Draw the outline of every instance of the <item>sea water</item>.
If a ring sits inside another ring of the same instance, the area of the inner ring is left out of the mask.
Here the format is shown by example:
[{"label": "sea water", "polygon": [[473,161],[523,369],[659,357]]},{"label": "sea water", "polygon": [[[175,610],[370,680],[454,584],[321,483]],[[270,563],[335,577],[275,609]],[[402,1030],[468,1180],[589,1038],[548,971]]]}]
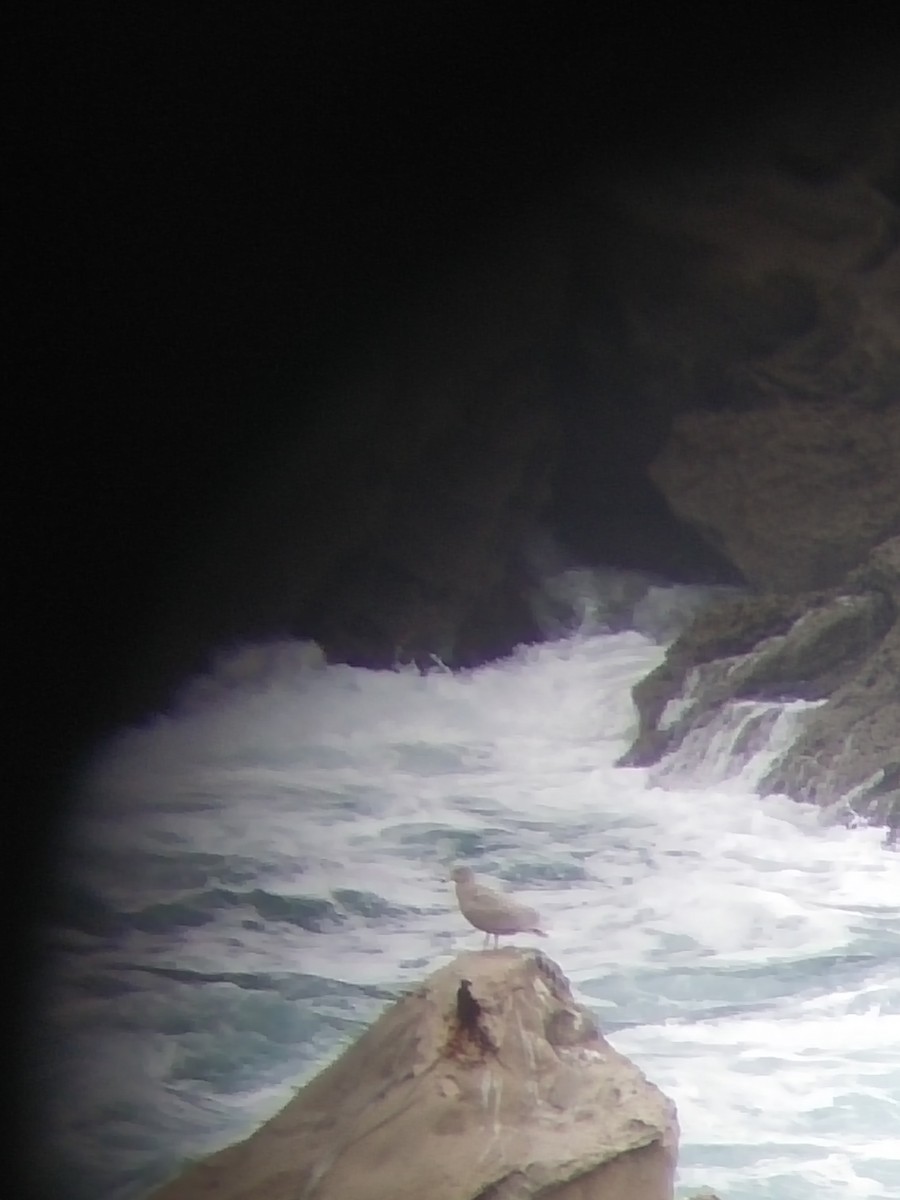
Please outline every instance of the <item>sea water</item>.
[{"label": "sea water", "polygon": [[482,939],[459,915],[447,873],[459,861],[541,911],[549,936],[540,947],[559,963],[609,1039],[677,1103],[681,1130],[679,1195],[706,1183],[731,1200],[834,1200],[900,1197],[900,855],[885,849],[881,830],[828,824],[819,809],[752,792],[769,761],[795,734],[805,706],[735,704],[706,733],[651,770],[618,767],[637,727],[631,689],[665,654],[658,630],[684,601],[684,589],[656,588],[628,629],[582,619],[580,629],[473,671],[366,670],[325,665],[315,645],[287,641],[233,649],[190,687],[175,710],[102,744],[83,779],[52,942],[38,1071],[48,1174],[62,1197],[137,1200],[184,1164],[252,1131],[407,988]]}]

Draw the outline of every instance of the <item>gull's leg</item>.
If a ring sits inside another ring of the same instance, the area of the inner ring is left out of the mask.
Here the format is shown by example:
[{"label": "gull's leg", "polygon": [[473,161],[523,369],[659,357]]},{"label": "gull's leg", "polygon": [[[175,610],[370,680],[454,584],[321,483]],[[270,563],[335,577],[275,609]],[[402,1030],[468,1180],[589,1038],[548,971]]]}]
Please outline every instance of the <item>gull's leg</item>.
[{"label": "gull's leg", "polygon": [[486,932],[482,944],[482,949],[489,948],[491,934]]}]

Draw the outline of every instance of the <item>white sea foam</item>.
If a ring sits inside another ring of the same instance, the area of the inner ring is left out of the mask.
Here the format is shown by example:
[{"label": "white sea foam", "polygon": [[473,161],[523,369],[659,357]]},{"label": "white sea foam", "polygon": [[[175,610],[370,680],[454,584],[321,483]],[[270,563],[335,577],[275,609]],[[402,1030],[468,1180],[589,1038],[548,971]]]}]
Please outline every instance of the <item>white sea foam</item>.
[{"label": "white sea foam", "polygon": [[[540,946],[559,962],[609,1034],[678,1104],[682,1129],[681,1184],[718,1186],[732,1200],[900,1196],[900,856],[884,851],[878,830],[829,828],[814,809],[750,791],[794,717],[776,712],[764,743],[734,767],[734,730],[751,715],[745,706],[706,745],[652,771],[614,765],[636,730],[630,687],[662,658],[663,648],[634,631],[582,633],[472,672],[367,671],[324,666],[314,649],[287,643],[244,651],[192,688],[179,714],[124,733],[102,748],[83,785],[83,816],[69,874],[90,900],[81,919],[81,944],[60,954],[49,1016],[65,1052],[54,1076],[59,1140],[87,1181],[84,1193],[111,1200],[141,1195],[181,1159],[244,1133],[279,1105],[394,994],[480,940],[459,917],[447,875],[451,862],[465,860],[540,911],[551,937]],[[65,1118],[77,1094],[79,1122]]]}]

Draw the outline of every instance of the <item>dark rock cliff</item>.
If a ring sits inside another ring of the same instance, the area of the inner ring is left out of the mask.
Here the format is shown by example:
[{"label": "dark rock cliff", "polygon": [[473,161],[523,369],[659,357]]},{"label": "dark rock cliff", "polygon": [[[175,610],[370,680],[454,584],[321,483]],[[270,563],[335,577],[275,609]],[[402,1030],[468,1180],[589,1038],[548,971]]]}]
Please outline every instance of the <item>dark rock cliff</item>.
[{"label": "dark rock cliff", "polygon": [[833,584],[900,526],[900,364],[900,213],[890,185],[899,170],[900,107],[878,96],[858,111],[851,126],[821,142],[828,114],[761,122],[740,153],[653,173],[626,166],[613,183],[588,169],[559,199],[509,226],[420,293],[416,304],[388,312],[351,370],[321,395],[323,411],[291,438],[212,524],[217,547],[202,546],[190,559],[186,587],[170,589],[182,614],[187,609],[195,643],[285,632],[317,637],[333,657],[373,665],[438,656],[453,664],[502,653],[537,631],[522,602],[523,548],[539,524],[552,529],[581,561],[645,568],[677,578],[739,581],[789,593]]},{"label": "dark rock cliff", "polygon": [[[511,220],[407,302],[386,311],[354,362],[323,394],[324,408],[279,450],[212,524],[215,540],[197,552],[157,613],[142,665],[158,704],[205,651],[228,640],[288,633],[317,639],[332,660],[373,666],[477,663],[542,635],[528,603],[531,544],[548,529],[580,563],[637,568],[675,579],[744,583],[751,591],[686,633],[661,669],[636,691],[643,727],[628,761],[653,762],[730,700],[752,698],[828,700],[768,783],[802,798],[833,804],[853,790],[858,810],[886,818],[879,769],[890,775],[892,742],[899,730],[891,649],[898,599],[894,587],[871,582],[900,524],[900,101],[894,93],[860,88],[817,109],[797,101],[752,122],[742,143],[673,162],[623,161],[614,179],[588,164],[560,195]],[[690,679],[695,695],[678,721],[660,728],[662,713]]]},{"label": "dark rock cliff", "polygon": [[805,28],[762,11],[663,24],[634,7],[594,39],[551,10],[531,24],[491,12],[396,4],[349,23],[336,12],[275,26],[233,13],[185,18],[176,33],[151,9],[44,37],[45,109],[19,96],[30,157],[53,174],[28,186],[41,234],[27,250],[41,351],[28,358],[30,426],[10,476],[32,574],[19,594],[36,722],[58,734],[53,786],[100,731],[167,707],[180,684],[225,643],[284,635],[317,637],[334,660],[476,663],[541,634],[527,602],[535,535],[555,535],[575,563],[642,568],[673,579],[744,583],[794,596],[835,586],[898,528],[896,465],[900,394],[898,89],[890,45],[869,19],[839,30]]}]

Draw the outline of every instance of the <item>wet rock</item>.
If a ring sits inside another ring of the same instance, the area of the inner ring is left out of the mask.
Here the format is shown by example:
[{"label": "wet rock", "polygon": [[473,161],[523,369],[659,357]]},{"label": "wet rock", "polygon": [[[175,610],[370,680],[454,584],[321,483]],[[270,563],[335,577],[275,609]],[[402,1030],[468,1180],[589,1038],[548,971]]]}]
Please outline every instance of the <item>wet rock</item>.
[{"label": "wet rock", "polygon": [[704,611],[670,648],[662,665],[635,686],[634,695],[640,718],[639,734],[622,761],[630,765],[649,765],[658,762],[705,729],[712,729],[730,704],[743,700],[776,701],[821,700],[801,715],[796,740],[776,761],[760,785],[761,792],[780,792],[892,827],[900,823],[900,622],[900,537],[877,546],[863,565],[851,572],[840,587],[817,593],[750,596],[725,602]]},{"label": "wet rock", "polygon": [[602,1197],[606,1200],[671,1200],[678,1131],[673,1104],[628,1060],[609,1046],[589,1015],[574,1002],[568,982],[556,964],[539,953],[511,949],[462,955],[395,1004],[349,1049],[251,1137],[200,1162],[155,1194],[155,1200],[274,1200],[303,1196],[313,1200],[421,1200],[512,1200]]},{"label": "wet rock", "polygon": [[900,733],[900,624],[895,624],[860,664],[851,677],[834,691],[825,705],[807,714],[799,737],[763,781],[763,791],[782,791],[797,798],[829,806],[844,806],[876,823],[890,825],[896,821],[900,797],[900,751],[897,744]]},{"label": "wet rock", "polygon": [[822,699],[849,678],[868,649],[879,641],[892,620],[890,605],[881,593],[836,593],[798,595],[767,595],[729,600],[701,612],[670,648],[663,663],[635,686],[633,694],[641,722],[637,739],[622,761],[628,765],[649,765],[677,747],[692,730],[705,723],[726,703],[736,700]]},{"label": "wet rock", "polygon": [[868,594],[878,599],[881,614],[865,653],[829,693],[827,703],[806,714],[800,735],[762,782],[764,791],[781,791],[803,800],[842,809],[893,830],[900,825],[900,655],[900,537],[892,537],[875,548],[864,563],[847,577],[850,586],[872,589]]}]

